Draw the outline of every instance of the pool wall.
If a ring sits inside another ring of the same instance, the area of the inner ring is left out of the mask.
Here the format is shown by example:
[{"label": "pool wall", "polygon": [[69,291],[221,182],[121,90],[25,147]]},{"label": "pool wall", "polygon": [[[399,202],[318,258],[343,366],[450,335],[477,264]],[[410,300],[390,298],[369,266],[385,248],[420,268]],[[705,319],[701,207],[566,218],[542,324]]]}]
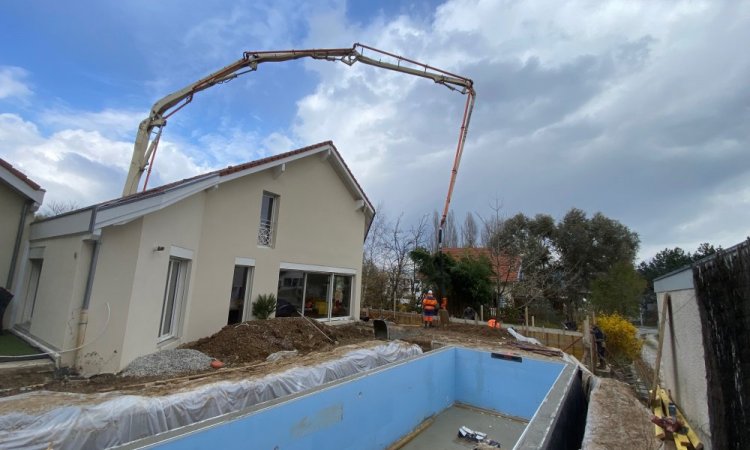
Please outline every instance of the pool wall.
[{"label": "pool wall", "polygon": [[217,418],[143,441],[130,448],[191,449],[219,448],[298,449],[320,448],[339,449],[384,449],[411,431],[426,419],[459,402],[531,420],[566,366],[562,363],[525,358],[520,362],[492,358],[489,352],[449,347],[403,362],[395,363],[364,374],[355,375],[315,390],[272,402],[267,405]]}]

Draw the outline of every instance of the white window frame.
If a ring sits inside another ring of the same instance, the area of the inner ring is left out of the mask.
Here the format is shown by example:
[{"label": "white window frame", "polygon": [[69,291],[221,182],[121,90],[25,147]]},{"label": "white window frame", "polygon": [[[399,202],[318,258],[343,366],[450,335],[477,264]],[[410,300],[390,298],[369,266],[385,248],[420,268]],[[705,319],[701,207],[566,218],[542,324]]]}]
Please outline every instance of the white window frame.
[{"label": "white window frame", "polygon": [[[181,326],[182,315],[185,305],[189,286],[191,265],[193,252],[189,250],[176,247],[172,247],[170,255],[160,318],[158,333],[158,342],[161,343],[179,337]],[[173,292],[172,316],[169,321],[169,331],[164,331],[166,321],[167,309],[167,301],[171,291],[172,275],[174,269],[178,270],[175,280],[175,286]],[[191,256],[187,259],[185,256]]]},{"label": "white window frame", "polygon": [[[274,248],[277,234],[278,224],[278,213],[280,205],[280,195],[267,191],[263,191],[261,202],[261,207],[257,239],[257,246],[263,248]],[[264,200],[267,196],[268,197],[273,199],[271,207],[271,217],[270,222],[262,217],[263,205]]]},{"label": "white window frame", "polygon": [[[280,262],[279,272],[283,270],[289,270],[300,271],[304,273],[303,281],[302,314],[304,317],[304,304],[307,293],[307,278],[308,274],[321,274],[328,275],[329,279],[327,296],[328,308],[327,317],[323,318],[317,318],[314,320],[329,322],[351,320],[353,319],[352,311],[352,307],[355,300],[355,292],[357,271],[355,269],[341,268],[326,266],[294,263]],[[332,317],[332,310],[334,301],[333,296],[334,283],[336,275],[351,277],[350,306],[350,315],[346,316]]]},{"label": "white window frame", "polygon": [[255,272],[255,267],[256,263],[254,258],[236,257],[234,267],[239,266],[249,268],[246,281],[246,288],[241,321],[246,321],[251,319],[252,305],[252,290]]},{"label": "white window frame", "polygon": [[44,265],[44,259],[38,255],[43,255],[43,252],[38,254],[35,253],[28,261],[29,274],[26,284],[26,289],[24,295],[24,303],[22,312],[21,323],[24,324],[28,324],[32,321],[40,283],[42,270]]}]

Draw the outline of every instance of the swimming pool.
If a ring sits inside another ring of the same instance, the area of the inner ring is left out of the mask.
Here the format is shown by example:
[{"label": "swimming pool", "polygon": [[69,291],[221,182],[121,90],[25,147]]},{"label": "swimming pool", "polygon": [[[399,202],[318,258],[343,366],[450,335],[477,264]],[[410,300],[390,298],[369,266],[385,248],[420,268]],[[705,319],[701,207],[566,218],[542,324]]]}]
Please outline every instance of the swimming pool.
[{"label": "swimming pool", "polygon": [[[218,448],[227,449],[383,449],[395,445],[418,445],[407,437],[419,436],[414,431],[449,410],[459,406],[496,416],[499,422],[512,420],[521,434],[512,442],[500,442],[504,448],[568,448],[563,443],[576,440],[574,418],[580,415],[581,401],[585,404],[580,387],[580,371],[575,365],[561,361],[530,358],[507,358],[499,354],[466,348],[446,347],[406,361],[390,364],[368,372],[351,376],[317,388],[188,426],[129,444],[125,448],[192,449]],[[472,428],[472,423],[453,424],[457,428],[449,433],[453,437],[461,424]],[[492,438],[492,430],[476,428]],[[470,415],[459,415],[457,420],[471,419]]]}]

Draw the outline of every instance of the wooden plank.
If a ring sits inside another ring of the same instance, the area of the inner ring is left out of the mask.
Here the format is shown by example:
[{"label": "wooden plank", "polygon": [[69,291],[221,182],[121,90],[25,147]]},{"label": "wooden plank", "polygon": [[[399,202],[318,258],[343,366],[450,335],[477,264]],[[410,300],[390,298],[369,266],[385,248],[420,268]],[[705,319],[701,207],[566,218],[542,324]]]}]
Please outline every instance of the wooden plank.
[{"label": "wooden plank", "polygon": [[[665,440],[665,430],[657,424],[654,424],[655,437],[661,440]],[[664,412],[660,402],[658,405],[654,406],[653,411],[655,416],[659,418],[664,418]]]},{"label": "wooden plank", "polygon": [[653,402],[658,390],[659,374],[662,354],[665,330],[665,325],[667,313],[668,305],[671,300],[670,294],[666,294],[663,301],[662,310],[659,326],[659,337],[658,341],[657,354],[654,371],[654,377],[653,381],[650,401]]},{"label": "wooden plank", "polygon": [[[685,428],[687,428],[687,432],[685,435],[679,434],[679,436],[684,436],[685,439],[680,439],[680,443],[686,441],[697,450],[703,450],[703,445],[700,439],[690,425],[678,406],[676,409],[676,416],[679,421],[684,424]],[[669,403],[674,401],[669,396],[668,392],[661,387],[658,392],[660,400],[665,404],[665,409]],[[679,439],[675,438],[676,445]]]}]

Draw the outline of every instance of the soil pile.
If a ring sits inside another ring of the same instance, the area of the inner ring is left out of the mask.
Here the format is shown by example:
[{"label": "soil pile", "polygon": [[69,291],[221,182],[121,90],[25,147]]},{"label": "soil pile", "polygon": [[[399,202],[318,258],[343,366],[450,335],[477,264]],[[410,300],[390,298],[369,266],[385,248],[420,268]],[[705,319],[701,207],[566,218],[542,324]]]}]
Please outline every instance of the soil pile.
[{"label": "soil pile", "polygon": [[356,324],[340,326],[329,326],[316,321],[299,318],[274,318],[266,320],[254,320],[235,325],[228,325],[214,335],[186,344],[181,347],[200,351],[229,365],[243,364],[263,360],[271,354],[280,351],[297,350],[301,355],[316,351],[326,351],[338,346],[369,340],[373,338],[372,328]]}]

